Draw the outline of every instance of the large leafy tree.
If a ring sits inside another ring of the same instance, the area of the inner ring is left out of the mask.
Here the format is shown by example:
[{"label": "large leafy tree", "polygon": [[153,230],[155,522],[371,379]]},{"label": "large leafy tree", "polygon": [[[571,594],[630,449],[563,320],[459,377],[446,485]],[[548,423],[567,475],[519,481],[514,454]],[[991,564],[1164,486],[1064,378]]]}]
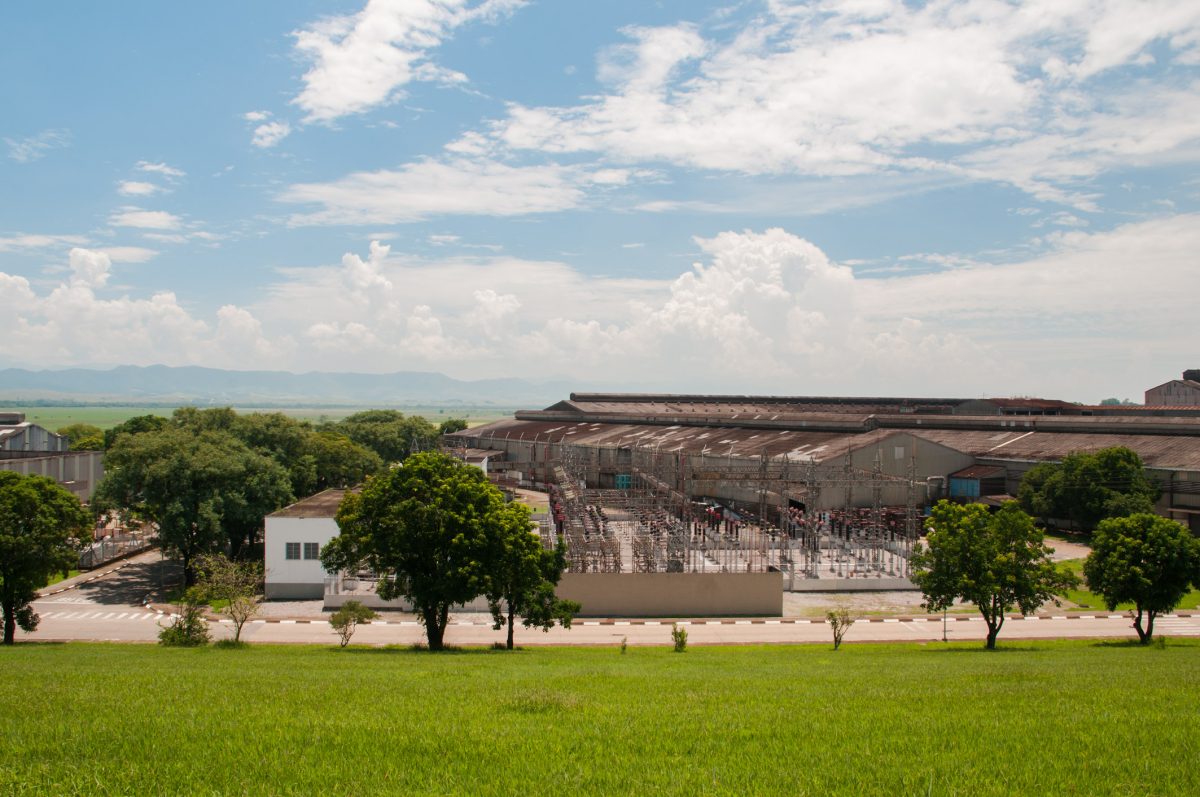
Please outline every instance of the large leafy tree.
[{"label": "large leafy tree", "polygon": [[195,583],[194,561],[199,555],[218,552],[227,542],[235,555],[257,536],[265,515],[289,503],[293,498],[286,472],[276,461],[255,452],[229,433],[212,430],[196,434],[185,429],[167,428],[162,431],[120,435],[105,456],[106,477],[98,488],[93,502],[102,509],[122,509],[156,524],[163,549],[182,558],[188,586]]},{"label": "large leafy tree", "polygon": [[76,423],[61,427],[57,430],[57,434],[67,436],[72,451],[99,451],[104,449],[104,432],[97,426],[85,423]]},{"label": "large leafy tree", "polygon": [[49,478],[34,475],[26,476],[8,471],[0,471],[0,605],[3,611],[4,633],[3,644],[13,645],[17,625],[27,631],[35,631],[39,619],[31,605],[37,590],[42,587],[53,573],[63,570],[78,561],[78,549],[90,539],[91,517],[76,497]]},{"label": "large leafy tree", "polygon": [[171,420],[165,417],[157,415],[143,415],[133,417],[118,425],[109,429],[104,432],[104,446],[106,450],[112,447],[118,437],[122,435],[129,435],[160,431],[171,426]]},{"label": "large leafy tree", "polygon": [[405,416],[397,410],[368,410],[351,415],[336,423],[327,426],[328,430],[344,434],[356,443],[373,451],[385,462],[402,462],[412,454],[432,449],[437,445],[439,429],[421,416]]},{"label": "large leafy tree", "polygon": [[1051,549],[1044,544],[1043,534],[1015,502],[1006,502],[994,515],[980,504],[956,504],[943,500],[936,505],[926,523],[926,545],[916,544],[911,562],[911,579],[923,592],[927,609],[941,610],[957,599],[976,604],[987,625],[986,647],[993,650],[1007,613],[1015,607],[1023,614],[1030,614],[1045,603],[1070,588],[1077,581],[1072,574],[1059,570],[1050,559]]},{"label": "large leafy tree", "polygon": [[321,551],[322,564],[329,572],[367,566],[380,576],[376,591],[384,600],[403,596],[410,602],[424,626],[430,650],[441,650],[450,607],[470,601],[485,592],[487,584],[486,560],[489,553],[489,539],[502,519],[503,497],[480,470],[437,452],[424,452],[409,457],[402,466],[369,479],[361,492],[347,494],[336,517],[341,533]]},{"label": "large leafy tree", "polygon": [[1119,517],[1141,512],[1151,512],[1159,494],[1158,486],[1147,476],[1142,461],[1136,452],[1124,447],[1111,447],[1091,452],[1078,452],[1067,455],[1061,463],[1041,463],[1027,472],[1019,488],[1018,498],[1024,510],[1043,519],[1067,520],[1081,529],[1090,530],[1106,518]]},{"label": "large leafy tree", "polygon": [[507,624],[507,649],[513,649],[515,619],[521,617],[526,628],[536,627],[548,631],[556,622],[569,629],[574,614],[581,608],[578,603],[558,598],[554,590],[566,566],[565,550],[561,547],[553,550],[545,549],[540,538],[532,532],[529,506],[510,502],[499,511],[491,536],[486,563],[487,577],[486,594],[497,630]]},{"label": "large leafy tree", "polygon": [[1180,523],[1148,513],[1140,513],[1133,516],[1103,520],[1092,537],[1092,551],[1084,562],[1084,574],[1090,589],[1103,597],[1110,611],[1123,602],[1135,603],[1134,627],[1142,644],[1151,642],[1156,616],[1175,609],[1193,583],[1200,588],[1200,542]]}]

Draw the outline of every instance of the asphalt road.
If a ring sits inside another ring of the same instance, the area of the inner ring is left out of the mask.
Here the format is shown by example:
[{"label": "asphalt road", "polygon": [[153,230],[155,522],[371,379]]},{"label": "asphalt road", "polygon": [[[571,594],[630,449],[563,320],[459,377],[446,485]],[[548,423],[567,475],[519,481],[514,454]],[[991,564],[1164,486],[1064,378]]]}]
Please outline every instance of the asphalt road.
[{"label": "asphalt road", "polygon": [[[100,641],[153,642],[169,617],[143,605],[143,598],[158,587],[162,565],[156,552],[141,555],[98,577],[87,576],[49,588],[34,604],[42,620],[36,633],[18,632],[18,639],[49,641]],[[686,620],[690,644],[765,644],[830,643],[832,634],[824,621],[796,618]],[[515,638],[518,645],[616,645],[626,638],[629,645],[667,645],[671,643],[670,621],[629,619],[613,620],[577,619],[570,630],[557,628],[547,633],[518,627]],[[1069,638],[1135,638],[1130,618],[1124,614],[1048,615],[1007,620],[1000,634],[1001,642],[1034,639]],[[875,618],[857,620],[845,636],[846,643],[874,641],[934,642],[942,640],[943,624],[940,618]],[[326,620],[274,618],[253,620],[244,628],[242,638],[249,642],[335,644],[338,639]],[[389,614],[388,620],[361,626],[354,635],[354,644],[382,645],[423,643],[423,630],[410,616]],[[454,616],[445,638],[448,645],[486,645],[503,640],[505,632],[493,630],[489,614],[463,613]],[[1154,633],[1164,636],[1200,636],[1200,613],[1159,617]],[[948,640],[984,640],[987,626],[976,616],[951,616],[945,627]],[[227,620],[211,624],[214,639],[233,635]]]}]

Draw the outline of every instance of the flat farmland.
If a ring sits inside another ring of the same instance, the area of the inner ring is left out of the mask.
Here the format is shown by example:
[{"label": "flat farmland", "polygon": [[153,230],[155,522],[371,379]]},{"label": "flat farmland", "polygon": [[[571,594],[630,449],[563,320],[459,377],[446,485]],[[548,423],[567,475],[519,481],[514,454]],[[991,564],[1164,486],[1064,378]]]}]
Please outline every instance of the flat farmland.
[{"label": "flat farmland", "polygon": [[827,646],[695,647],[680,655],[663,648],[558,648],[515,651],[465,650],[435,655],[411,650],[288,646],[185,650],[133,645],[24,644],[0,651],[0,794],[670,794],[1171,795],[1200,793],[1200,643],[1172,638],[1164,647],[1092,642],[1004,643],[993,653],[974,645],[848,645],[835,653]]},{"label": "flat farmland", "polygon": [[[53,431],[67,425],[78,423],[87,423],[106,429],[114,427],[135,416],[150,415],[171,416],[176,407],[159,405],[23,406],[0,406],[0,412],[24,412],[27,420]],[[447,418],[466,418],[472,427],[511,417],[515,408],[411,406],[382,406],[377,408],[398,410],[407,415],[423,416],[436,425]],[[337,421],[369,407],[314,407],[292,406],[270,407],[246,407],[233,405],[240,414],[256,412],[279,412],[294,418],[314,422]]]}]

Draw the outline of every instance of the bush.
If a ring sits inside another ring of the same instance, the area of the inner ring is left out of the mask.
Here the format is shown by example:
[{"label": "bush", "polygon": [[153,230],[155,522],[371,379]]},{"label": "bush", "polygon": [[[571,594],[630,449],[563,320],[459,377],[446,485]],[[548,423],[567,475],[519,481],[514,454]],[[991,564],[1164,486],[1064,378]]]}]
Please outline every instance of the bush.
[{"label": "bush", "polygon": [[203,593],[195,587],[184,592],[179,605],[180,610],[170,625],[162,628],[159,633],[159,644],[166,646],[193,647],[206,645],[210,640],[208,626],[203,617]]},{"label": "bush", "polygon": [[688,634],[686,628],[673,623],[672,630],[672,637],[674,645],[674,652],[681,653],[686,652]]},{"label": "bush", "polygon": [[350,600],[345,602],[341,608],[330,616],[330,624],[340,638],[340,646],[344,648],[349,642],[358,624],[377,618],[377,613],[356,600]]},{"label": "bush", "polygon": [[834,651],[838,650],[847,630],[854,624],[855,620],[851,615],[848,609],[843,606],[826,612],[826,618],[832,630],[834,642]]}]

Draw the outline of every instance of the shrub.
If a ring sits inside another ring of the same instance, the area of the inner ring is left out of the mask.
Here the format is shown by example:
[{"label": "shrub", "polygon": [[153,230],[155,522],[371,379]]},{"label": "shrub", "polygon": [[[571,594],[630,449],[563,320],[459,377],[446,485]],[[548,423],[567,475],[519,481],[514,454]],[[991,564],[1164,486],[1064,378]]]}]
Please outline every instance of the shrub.
[{"label": "shrub", "polygon": [[331,615],[329,621],[334,630],[340,636],[340,646],[344,648],[349,642],[358,624],[377,618],[378,614],[355,599],[344,602],[342,607]]},{"label": "shrub", "polygon": [[159,633],[159,644],[166,646],[193,647],[207,645],[210,639],[207,623],[203,617],[203,592],[196,588],[190,588],[183,594],[179,606],[179,611],[170,625],[163,627]]},{"label": "shrub", "polygon": [[846,607],[843,606],[826,612],[826,618],[833,632],[834,646],[834,651],[838,650],[846,632],[853,625],[855,621]]},{"label": "shrub", "polygon": [[677,624],[672,624],[672,637],[674,645],[674,652],[681,653],[686,652],[688,634],[686,628],[682,627]]}]

